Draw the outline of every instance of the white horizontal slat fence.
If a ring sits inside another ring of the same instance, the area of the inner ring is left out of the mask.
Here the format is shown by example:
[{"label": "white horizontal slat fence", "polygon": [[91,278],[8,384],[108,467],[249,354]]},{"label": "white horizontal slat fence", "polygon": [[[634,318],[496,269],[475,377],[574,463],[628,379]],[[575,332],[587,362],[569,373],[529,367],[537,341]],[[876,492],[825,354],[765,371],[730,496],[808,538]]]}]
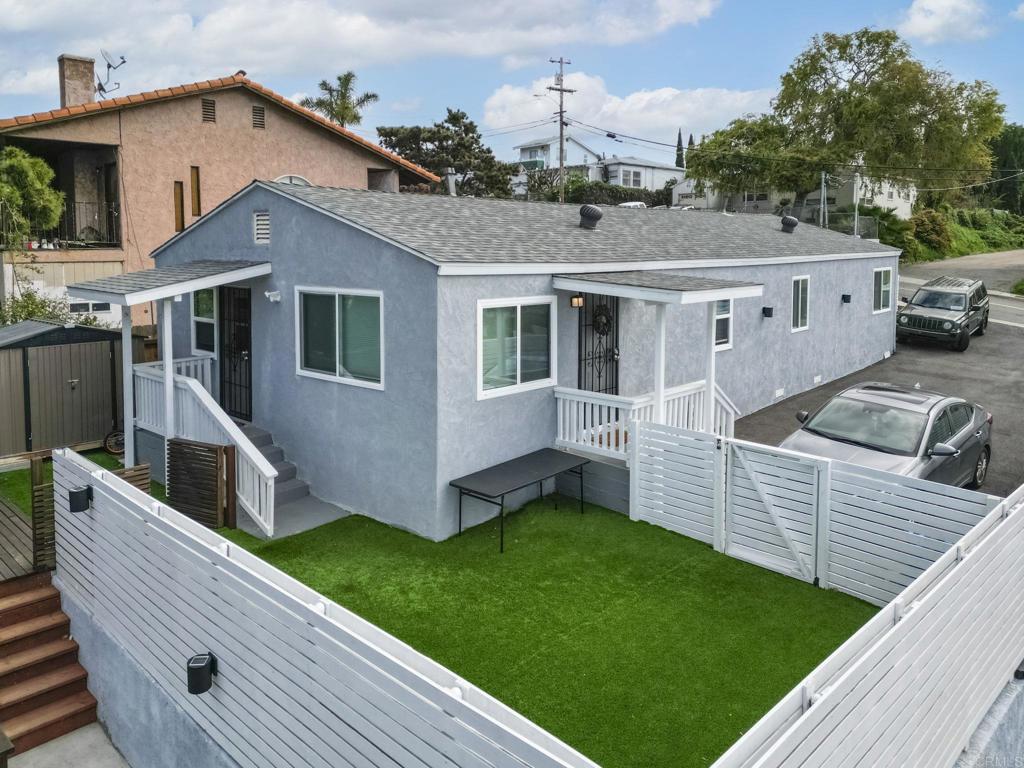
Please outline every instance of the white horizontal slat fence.
[{"label": "white horizontal slat fence", "polygon": [[[596,768],[594,763],[477,688],[352,613],[70,451],[54,451],[58,585],[114,637],[163,690],[241,766],[377,767],[526,766]],[[198,697],[186,694],[185,661],[193,654],[207,651],[218,657],[218,673],[212,690]],[[68,508],[69,488],[91,484],[94,498],[90,511],[73,515]]]},{"label": "white horizontal slat fence", "polygon": [[999,503],[997,498],[976,492],[833,461],[788,450],[636,420],[629,429],[638,436],[630,447],[631,516],[711,544],[728,555],[825,587],[835,588],[878,605],[885,605],[911,583]]},{"label": "white horizontal slat fence", "polygon": [[944,768],[954,764],[980,722],[1024,656],[1024,487],[1005,499],[906,587],[897,597],[787,695],[716,762],[713,768],[845,768],[890,765]]}]

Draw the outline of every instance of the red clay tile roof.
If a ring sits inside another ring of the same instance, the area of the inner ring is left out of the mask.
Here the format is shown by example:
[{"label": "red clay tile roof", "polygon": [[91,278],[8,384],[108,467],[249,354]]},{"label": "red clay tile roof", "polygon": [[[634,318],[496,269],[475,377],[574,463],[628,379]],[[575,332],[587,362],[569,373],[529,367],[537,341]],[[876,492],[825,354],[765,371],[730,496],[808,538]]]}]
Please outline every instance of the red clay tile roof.
[{"label": "red clay tile roof", "polygon": [[33,125],[74,118],[98,111],[112,110],[189,95],[236,87],[244,87],[276,103],[287,110],[302,116],[425,179],[436,182],[441,180],[431,172],[295,103],[266,87],[247,78],[244,73],[240,72],[232,76],[129,95],[33,114],[0,119],[0,133]]}]

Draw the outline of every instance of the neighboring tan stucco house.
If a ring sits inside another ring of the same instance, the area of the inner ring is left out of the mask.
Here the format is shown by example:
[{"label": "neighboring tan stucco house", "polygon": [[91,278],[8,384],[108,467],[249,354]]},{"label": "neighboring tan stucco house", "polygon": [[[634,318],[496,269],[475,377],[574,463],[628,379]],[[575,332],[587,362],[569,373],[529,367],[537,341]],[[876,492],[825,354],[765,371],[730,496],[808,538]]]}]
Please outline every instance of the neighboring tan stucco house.
[{"label": "neighboring tan stucco house", "polygon": [[[160,352],[181,377],[201,377],[222,416],[248,422],[252,442],[275,469],[276,524],[283,527],[304,494],[438,540],[458,531],[459,498],[449,481],[538,449],[555,446],[596,458],[586,471],[587,499],[622,510],[628,487],[621,430],[632,414],[676,425],[729,433],[733,419],[881,360],[895,348],[894,297],[899,253],[893,248],[803,224],[786,233],[776,217],[609,207],[591,229],[576,206],[442,195],[396,194],[254,182],[156,252],[151,274],[126,275],[75,287],[80,294],[129,306],[155,297],[160,306]],[[161,476],[164,446],[158,429],[163,373],[137,374],[137,456]],[[494,508],[469,500],[464,511],[467,525],[494,514]]]},{"label": "neighboring tan stucco house", "polygon": [[[60,109],[0,120],[0,145],[14,145],[46,160],[56,171],[55,185],[66,194],[66,212],[55,230],[34,232],[29,244],[36,270],[19,269],[20,279],[33,282],[50,294],[63,295],[68,283],[153,267],[149,254],[161,243],[196,220],[253,179],[292,176],[315,185],[397,191],[400,185],[437,181],[431,173],[301,107],[239,73],[228,77],[94,102],[93,60],[64,55],[59,58],[61,101]],[[89,311],[106,321],[120,323],[119,312],[76,301],[74,309]],[[153,324],[152,308],[138,307],[132,315],[135,325]],[[12,266],[4,264],[2,287],[6,294],[14,288]]]}]

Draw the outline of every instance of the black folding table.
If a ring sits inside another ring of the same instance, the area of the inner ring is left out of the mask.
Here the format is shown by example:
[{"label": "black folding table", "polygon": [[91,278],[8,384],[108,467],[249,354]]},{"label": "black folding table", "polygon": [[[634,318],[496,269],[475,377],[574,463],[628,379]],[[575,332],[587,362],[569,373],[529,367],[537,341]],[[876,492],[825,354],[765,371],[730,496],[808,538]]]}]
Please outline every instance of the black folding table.
[{"label": "black folding table", "polygon": [[562,473],[570,473],[578,476],[580,480],[580,513],[583,514],[583,467],[589,460],[567,452],[546,448],[451,481],[450,485],[459,490],[459,532],[462,533],[462,503],[465,495],[499,507],[500,529],[500,552],[504,550],[504,505],[506,495],[536,483],[543,497],[543,482]]}]

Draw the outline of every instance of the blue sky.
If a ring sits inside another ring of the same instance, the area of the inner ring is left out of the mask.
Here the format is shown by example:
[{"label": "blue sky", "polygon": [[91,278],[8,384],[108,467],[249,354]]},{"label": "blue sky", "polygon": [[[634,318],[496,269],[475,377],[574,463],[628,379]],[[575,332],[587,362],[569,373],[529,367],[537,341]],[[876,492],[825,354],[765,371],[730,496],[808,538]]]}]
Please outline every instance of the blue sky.
[{"label": "blue sky", "polygon": [[[897,28],[911,43],[917,56],[964,79],[986,79],[1000,90],[1010,120],[1024,122],[1024,92],[1019,59],[1024,43],[1024,3],[1016,0],[865,0],[794,6],[738,0],[499,0],[472,4],[459,0],[179,0],[98,0],[86,3],[57,0],[0,0],[0,16],[9,30],[0,49],[0,116],[42,111],[58,105],[56,58],[60,52],[97,56],[102,47],[129,60],[113,77],[127,93],[248,70],[249,76],[290,97],[314,91],[318,79],[351,68],[359,73],[361,87],[382,95],[358,129],[370,137],[376,125],[425,123],[439,119],[448,105],[466,110],[480,125],[499,157],[511,160],[513,144],[557,131],[552,124],[502,134],[499,129],[550,118],[554,102],[533,96],[549,84],[553,68],[547,57],[564,55],[572,60],[567,84],[579,90],[567,100],[569,114],[585,122],[624,133],[672,142],[677,128],[700,135],[745,112],[765,110],[781,74],[814,34],[868,26]],[[671,153],[580,134],[602,151],[669,159]]]}]

